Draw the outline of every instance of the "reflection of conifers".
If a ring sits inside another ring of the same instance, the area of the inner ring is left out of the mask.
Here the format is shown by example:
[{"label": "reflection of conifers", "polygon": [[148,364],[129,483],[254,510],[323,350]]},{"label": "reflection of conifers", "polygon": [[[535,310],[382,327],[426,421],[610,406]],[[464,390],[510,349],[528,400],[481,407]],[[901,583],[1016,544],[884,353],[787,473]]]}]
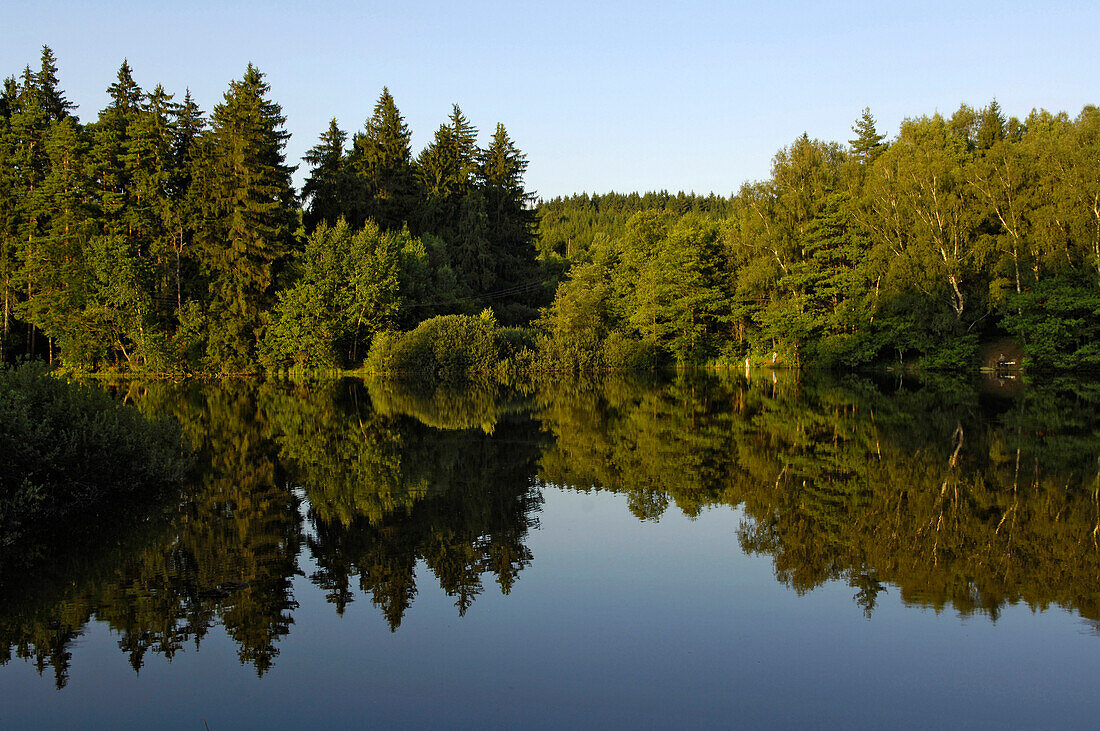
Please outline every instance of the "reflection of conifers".
[{"label": "reflection of conifers", "polygon": [[[368,404],[365,392],[353,387],[343,417],[300,422],[311,430],[285,440],[289,450],[304,444],[327,448],[313,449],[307,459],[299,452],[293,457],[296,479],[305,488],[316,533],[307,543],[320,569],[312,577],[341,613],[354,596],[350,586],[354,578],[382,610],[392,630],[397,628],[416,593],[415,564],[423,559],[463,615],[483,589],[480,575],[491,572],[505,595],[532,557],[523,542],[542,500],[532,481],[540,447],[537,426],[528,418],[513,415],[519,407],[477,391],[454,393],[407,393],[397,384],[371,384],[371,400],[384,404],[377,412]],[[482,428],[434,429],[424,424],[480,424]]]},{"label": "reflection of conifers", "polygon": [[[35,659],[40,668],[53,665],[59,686],[65,684],[70,645],[93,615],[111,626],[136,671],[142,667],[145,653],[151,650],[170,658],[192,639],[197,647],[210,628],[219,623],[237,644],[239,657],[263,673],[278,655],[277,641],[289,631],[294,600],[290,589],[302,538],[296,499],[286,486],[279,486],[263,401],[270,400],[270,391],[255,392],[250,384],[226,383],[184,388],[159,383],[130,389],[129,396],[146,412],[175,415],[199,456],[200,476],[182,503],[163,506],[163,519],[147,524],[143,520],[121,528],[114,544],[128,549],[106,550],[98,540],[76,546],[89,549],[60,562],[69,571],[50,587],[4,586],[17,594],[52,598],[13,611],[7,602],[0,614],[0,650]],[[98,535],[103,526],[89,526],[91,532]]]},{"label": "reflection of conifers", "polygon": [[541,459],[540,479],[576,489],[608,489],[627,494],[632,510],[642,519],[657,519],[671,500],[690,516],[711,504],[743,505],[748,517],[739,534],[743,548],[773,556],[778,579],[805,592],[828,580],[846,579],[856,590],[856,600],[869,613],[886,583],[898,585],[905,601],[997,616],[1003,604],[1023,601],[1036,608],[1058,603],[1095,619],[1100,613],[1094,587],[1100,584],[1100,486],[1097,408],[1100,394],[1079,388],[1032,389],[1014,401],[984,402],[966,384],[935,382],[878,388],[867,382],[724,380],[686,376],[667,387],[602,383],[540,397],[540,416],[555,439]]}]

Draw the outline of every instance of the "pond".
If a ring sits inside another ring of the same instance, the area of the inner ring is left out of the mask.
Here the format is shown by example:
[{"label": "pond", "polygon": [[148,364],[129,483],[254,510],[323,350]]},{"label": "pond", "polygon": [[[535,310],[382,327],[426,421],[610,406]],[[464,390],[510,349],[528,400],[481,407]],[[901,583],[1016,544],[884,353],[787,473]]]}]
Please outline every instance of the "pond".
[{"label": "pond", "polygon": [[1067,379],[1025,385],[987,380],[827,377],[697,372],[664,380],[606,377],[525,385],[414,386],[386,381],[129,383],[113,387],[119,397],[149,415],[170,415],[179,422],[195,467],[184,487],[30,535],[0,554],[0,724],[7,726],[512,726],[1087,725],[1100,707],[1100,384]]}]

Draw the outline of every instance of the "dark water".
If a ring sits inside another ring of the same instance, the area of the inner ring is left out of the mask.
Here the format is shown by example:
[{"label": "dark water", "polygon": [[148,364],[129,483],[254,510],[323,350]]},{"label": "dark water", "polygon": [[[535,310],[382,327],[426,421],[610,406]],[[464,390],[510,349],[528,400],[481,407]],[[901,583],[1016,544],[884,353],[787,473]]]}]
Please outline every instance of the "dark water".
[{"label": "dark water", "polygon": [[341,726],[630,725],[1085,726],[1100,713],[1100,386],[1073,380],[1026,386],[947,380],[881,381],[691,374],[660,384],[611,379],[514,388],[416,389],[383,383],[128,384],[118,394],[149,414],[172,414],[194,454],[194,477],[181,491],[104,511],[100,519],[46,529],[0,555],[0,726]]}]

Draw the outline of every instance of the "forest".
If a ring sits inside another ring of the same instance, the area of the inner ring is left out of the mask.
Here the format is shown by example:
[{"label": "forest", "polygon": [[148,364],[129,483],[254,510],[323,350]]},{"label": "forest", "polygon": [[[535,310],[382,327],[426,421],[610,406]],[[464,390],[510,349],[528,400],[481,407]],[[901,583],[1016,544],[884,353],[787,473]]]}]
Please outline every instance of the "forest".
[{"label": "forest", "polygon": [[185,90],[182,99],[158,85],[145,91],[124,60],[97,120],[81,123],[61,88],[56,58],[44,46],[38,68],[7,78],[0,94],[0,361],[40,357],[74,372],[235,374],[292,369],[362,369],[427,375],[653,368],[659,365],[768,365],[852,369],[898,364],[928,369],[976,367],[983,344],[1011,339],[1032,369],[1096,369],[1100,356],[1100,110],[1089,105],[1075,117],[1036,109],[1025,119],[1007,118],[997,104],[907,119],[894,139],[879,132],[869,108],[856,120],[848,143],[824,142],[804,134],[775,154],[770,179],[746,184],[729,197],[663,193],[582,195],[543,201],[524,186],[528,160],[500,123],[482,148],[478,130],[457,105],[418,155],[394,97],[383,87],[370,119],[350,135],[334,119],[305,156],[301,191],[293,187],[283,112],[260,71],[250,65],[208,115]]}]

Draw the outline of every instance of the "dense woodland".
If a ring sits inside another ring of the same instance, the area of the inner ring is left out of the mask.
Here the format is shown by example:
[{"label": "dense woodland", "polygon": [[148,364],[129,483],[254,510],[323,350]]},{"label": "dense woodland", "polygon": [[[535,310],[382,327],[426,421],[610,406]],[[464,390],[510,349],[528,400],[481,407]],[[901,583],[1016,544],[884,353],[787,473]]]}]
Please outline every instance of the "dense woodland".
[{"label": "dense woodland", "polygon": [[995,101],[979,110],[964,105],[952,115],[908,119],[892,142],[877,131],[870,110],[864,110],[848,146],[802,136],[774,156],[771,179],[746,185],[728,200],[667,194],[575,196],[543,203],[539,243],[545,256],[562,256],[571,263],[569,280],[562,284],[545,318],[559,358],[584,366],[606,360],[624,338],[639,339],[684,362],[772,358],[781,363],[855,367],[894,360],[919,361],[926,367],[970,366],[981,342],[1010,335],[1025,347],[1031,365],[1043,368],[1096,368],[1100,360],[1100,109],[1089,106],[1076,118],[1035,110],[1026,120],[1006,119]]},{"label": "dense woodland", "polygon": [[[60,86],[54,54],[44,47],[38,68],[6,80],[0,98],[0,287],[3,299],[2,359],[42,357],[76,370],[230,373],[289,368],[360,367],[423,372],[646,368],[659,364],[758,363],[854,368],[900,362],[931,368],[973,366],[982,343],[1012,335],[1036,368],[1097,368],[1100,361],[1100,109],[1087,106],[1077,117],[1034,110],[1025,120],[1004,117],[997,103],[906,120],[893,140],[878,132],[869,109],[856,122],[848,145],[802,136],[776,154],[770,179],[745,185],[729,198],[666,193],[586,195],[540,202],[523,186],[527,160],[501,124],[481,149],[477,130],[456,105],[426,148],[413,156],[408,128],[386,88],[362,128],[349,135],[334,119],[305,157],[308,172],[300,194],[293,189],[282,113],[260,71],[250,65],[207,116],[186,91],[181,100],[159,86],[144,91],[124,61],[96,121],[80,123]],[[464,344],[471,333],[479,350],[456,359],[429,347],[432,341]]]},{"label": "dense woodland", "polygon": [[540,281],[535,260],[535,214],[521,182],[527,162],[500,124],[485,149],[477,147],[477,130],[457,107],[417,158],[410,151],[410,132],[385,88],[372,115],[351,139],[334,121],[304,158],[310,169],[300,199],[290,184],[294,167],[286,163],[284,117],[260,71],[250,66],[207,117],[187,92],[180,101],[159,86],[143,91],[125,61],[108,90],[110,101],[93,123],[80,124],[59,85],[54,55],[44,47],[40,68],[6,80],[0,102],[0,284],[3,290],[3,357],[10,360],[23,354],[57,360],[74,369],[118,368],[137,371],[192,370],[226,373],[290,364],[328,365],[360,362],[375,331],[407,328],[436,314],[478,312],[491,305],[502,322],[528,322],[551,291]]}]

